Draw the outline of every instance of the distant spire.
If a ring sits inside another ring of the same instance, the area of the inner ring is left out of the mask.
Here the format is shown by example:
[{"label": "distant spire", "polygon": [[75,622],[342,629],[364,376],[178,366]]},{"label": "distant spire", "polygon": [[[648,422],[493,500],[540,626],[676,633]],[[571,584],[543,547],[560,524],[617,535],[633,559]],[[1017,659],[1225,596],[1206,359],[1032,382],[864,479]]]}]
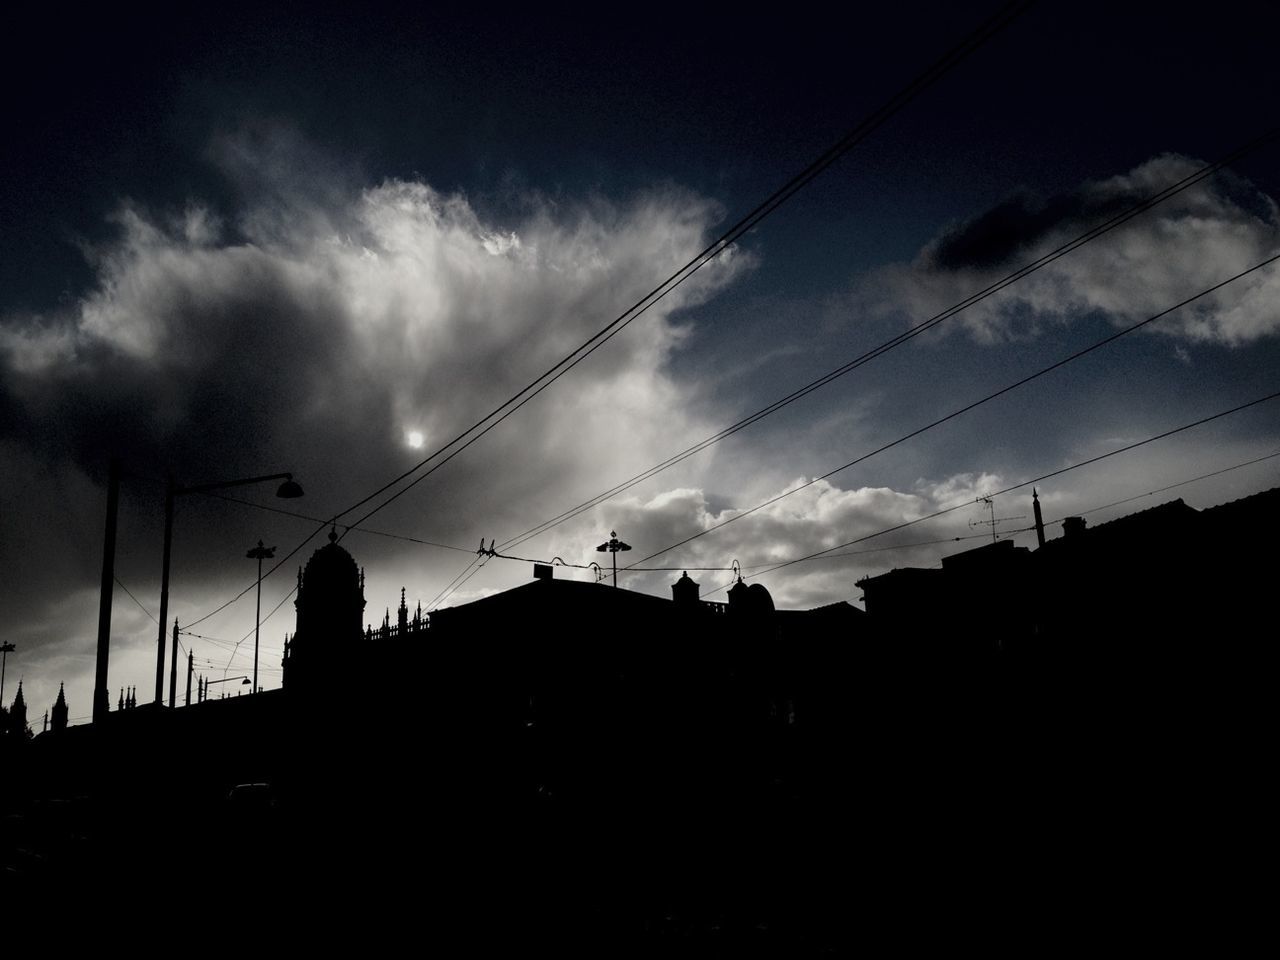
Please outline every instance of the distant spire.
[{"label": "distant spire", "polygon": [[52,728],[55,733],[65,729],[67,725],[69,709],[65,699],[64,687],[60,682],[59,693],[51,711]]},{"label": "distant spire", "polygon": [[22,681],[20,679],[16,696],[10,709],[9,721],[11,725],[9,730],[16,736],[23,737],[27,736],[26,723],[26,706],[22,686]]},{"label": "distant spire", "polygon": [[1036,488],[1033,486],[1033,509],[1038,546],[1042,548],[1045,544],[1044,526],[1041,509]]},{"label": "distant spire", "polygon": [[118,703],[118,711],[123,711],[124,707],[124,688],[121,688],[120,691]]}]

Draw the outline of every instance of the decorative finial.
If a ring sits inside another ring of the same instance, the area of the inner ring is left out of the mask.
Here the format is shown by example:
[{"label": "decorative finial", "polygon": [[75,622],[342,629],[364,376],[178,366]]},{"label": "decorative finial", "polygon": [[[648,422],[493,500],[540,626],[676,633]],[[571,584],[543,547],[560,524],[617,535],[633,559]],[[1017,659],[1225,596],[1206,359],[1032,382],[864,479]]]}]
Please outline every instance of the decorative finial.
[{"label": "decorative finial", "polygon": [[328,539],[330,543],[335,543],[338,537],[336,533],[336,524],[331,529],[328,535]]}]

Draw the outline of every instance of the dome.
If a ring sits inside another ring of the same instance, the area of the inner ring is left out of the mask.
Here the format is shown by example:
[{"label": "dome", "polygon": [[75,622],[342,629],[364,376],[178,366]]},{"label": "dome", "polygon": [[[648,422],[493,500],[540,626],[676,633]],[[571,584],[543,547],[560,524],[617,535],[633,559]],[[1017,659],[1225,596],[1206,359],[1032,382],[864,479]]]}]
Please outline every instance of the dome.
[{"label": "dome", "polygon": [[338,544],[336,531],[330,531],[328,544],[315,551],[303,570],[299,571],[298,593],[295,602],[297,617],[295,633],[286,646],[284,686],[305,687],[315,690],[321,689],[343,654],[363,637],[363,613],[365,605],[362,574],[354,558]]},{"label": "dome", "polygon": [[331,530],[328,536],[329,543],[315,551],[305,568],[302,579],[302,589],[307,592],[314,591],[320,595],[333,590],[345,591],[359,588],[359,570],[356,561],[345,549],[338,545],[336,531]]},{"label": "dome", "polygon": [[775,608],[771,595],[763,584],[757,583],[748,586],[747,598],[754,613],[773,613]]}]

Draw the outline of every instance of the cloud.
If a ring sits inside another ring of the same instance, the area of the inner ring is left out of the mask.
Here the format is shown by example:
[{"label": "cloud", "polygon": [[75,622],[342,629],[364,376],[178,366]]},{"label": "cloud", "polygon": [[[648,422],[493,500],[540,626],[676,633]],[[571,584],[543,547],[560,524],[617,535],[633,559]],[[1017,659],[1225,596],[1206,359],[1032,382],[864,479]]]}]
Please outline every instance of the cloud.
[{"label": "cloud", "polygon": [[[1120,327],[1146,318],[1280,252],[1280,218],[1275,201],[1238,176],[1224,172],[1174,196],[1144,214],[963,312],[950,326],[961,326],[982,343],[1035,336],[1047,324],[1068,323],[1090,314],[1101,314]],[[1022,191],[982,214],[944,230],[923,248],[913,262],[885,267],[871,278],[869,297],[880,312],[896,315],[913,324],[928,318],[1201,168],[1203,163],[1174,153],[1153,158],[1125,174],[1084,183],[1071,192],[1044,201]],[[1273,265],[1154,324],[1149,331],[1185,340],[1238,346],[1277,333],[1280,317],[1272,307],[1280,290],[1280,269]]]},{"label": "cloud", "polygon": [[[6,611],[32,628],[24,637],[24,662],[33,672],[65,646],[92,655],[96,602],[90,603],[101,555],[102,481],[109,456],[119,456],[126,468],[116,574],[153,609],[157,593],[161,488],[147,477],[193,482],[293,470],[308,496],[285,506],[326,517],[372,491],[475,422],[597,331],[708,243],[723,212],[712,200],[669,186],[616,202],[589,195],[576,202],[524,198],[518,214],[500,218],[418,180],[393,180],[352,188],[346,172],[308,188],[306,155],[290,164],[279,141],[271,142],[255,185],[253,149],[233,151],[240,204],[223,212],[195,201],[180,211],[156,211],[123,201],[114,218],[114,239],[86,249],[97,279],[78,301],[47,313],[0,317],[0,445],[21,464],[0,481],[4,502],[18,504],[0,550],[6,569],[30,572],[5,590]],[[471,546],[478,531],[502,539],[559,510],[574,483],[595,487],[641,470],[710,432],[691,402],[692,388],[672,378],[666,363],[686,334],[679,312],[712,297],[750,264],[731,248],[500,427],[371,522],[380,529]],[[178,516],[171,614],[188,623],[252,579],[243,550],[261,537],[288,550],[311,526],[221,503],[184,497]],[[397,583],[448,582],[457,556],[353,534],[351,549],[371,571]],[[252,601],[208,622],[206,633],[234,640],[252,627]],[[117,591],[116,632],[133,631],[141,611]],[[77,598],[65,629],[47,615],[53,598]],[[264,585],[264,612],[292,585],[287,574]],[[34,570],[31,557],[60,557],[60,566]],[[291,627],[287,607],[272,625],[273,636]],[[370,618],[390,586],[371,590]]]},{"label": "cloud", "polygon": [[[671,571],[622,574],[622,585],[663,595],[682,568],[730,567],[736,559],[748,577],[768,567],[872,535],[1001,486],[1000,476],[964,474],[938,481],[921,481],[913,492],[884,487],[842,488],[823,479],[765,508],[744,516],[742,507],[713,511],[703,490],[691,487],[665,491],[648,498],[622,498],[601,509],[579,535],[563,534],[552,542],[566,556],[588,556],[593,548],[588,531],[602,528],[602,522],[614,524],[636,551],[620,555],[620,566],[671,567]],[[879,573],[891,567],[934,564],[940,555],[965,548],[958,543],[953,550],[934,542],[906,549],[903,545],[970,535],[964,510],[947,519],[872,538],[858,545],[833,551],[844,555],[794,565],[765,576],[765,581],[780,608],[802,608],[855,597],[854,581],[869,573]],[[724,600],[722,589],[732,581],[730,572],[704,571],[696,575],[705,598]],[[643,562],[637,559],[738,516],[734,521],[687,544]],[[773,494],[796,488],[805,480],[796,479]]]},{"label": "cloud", "polygon": [[[126,203],[118,212],[116,241],[92,251],[98,284],[70,311],[42,317],[7,317],[0,332],[6,434],[95,469],[112,450],[179,477],[222,476],[300,457],[323,469],[335,503],[402,470],[406,436],[420,433],[428,449],[452,437],[564,356],[704,245],[721,212],[712,201],[675,189],[657,190],[618,205],[593,197],[574,207],[531,203],[519,223],[490,223],[461,194],[444,194],[419,181],[392,180],[333,199],[333,190],[274,194],[235,213],[230,230],[215,212],[195,204],[176,216],[156,215]],[[664,367],[683,334],[673,315],[728,284],[746,261],[731,251],[660,303],[518,416],[520,428],[504,431],[499,454],[477,455],[492,472],[488,482],[511,493],[515,474],[528,486],[581,469],[622,430],[629,437],[628,452],[610,454],[643,467],[681,438],[685,417],[653,418],[653,410],[681,410],[686,397]],[[281,162],[272,152],[265,177]]]}]

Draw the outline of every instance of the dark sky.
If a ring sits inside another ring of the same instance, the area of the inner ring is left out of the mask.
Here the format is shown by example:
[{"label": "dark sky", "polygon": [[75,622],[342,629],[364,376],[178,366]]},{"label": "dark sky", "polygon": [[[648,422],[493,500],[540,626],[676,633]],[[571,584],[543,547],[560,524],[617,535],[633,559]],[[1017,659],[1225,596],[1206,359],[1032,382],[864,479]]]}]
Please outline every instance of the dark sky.
[{"label": "dark sky", "polygon": [[[747,16],[717,8],[657,7],[604,14],[597,8],[315,10],[313,6],[154,12],[23,10],[2,40],[7,138],[0,181],[0,446],[4,453],[3,610],[35,716],[67,681],[73,717],[89,711],[107,457],[125,462],[118,576],[153,615],[158,606],[162,477],[194,482],[293,469],[308,496],[284,507],[328,517],[393,477],[496,405],[619,313],[895,93],[997,7],[929,4],[871,13]],[[400,596],[429,605],[463,569],[481,536],[501,542],[659,461],[898,333],[1274,126],[1276,7],[1232,2],[1186,19],[1163,5],[1043,4],[1032,8],[687,284],[487,437],[369,521],[369,527],[458,547],[453,552],[353,531],[343,542],[369,571],[369,622]],[[587,563],[613,528],[644,556],[831,469],[1275,254],[1279,241],[1277,145],[1267,145],[1125,226],[746,431],[512,552]],[[659,566],[760,566],[834,545],[1205,416],[1276,390],[1278,280],[1266,269],[1020,390],[652,562]],[[1059,517],[1262,456],[1280,448],[1276,408],[1265,405],[1046,484],[1046,516]],[[245,550],[260,538],[289,551],[315,526],[228,502],[191,498],[179,502],[171,611],[186,625],[253,580]],[[762,578],[783,607],[858,599],[855,579],[896,566],[931,563],[962,544],[902,549],[792,567]],[[150,697],[155,624],[118,590],[111,680]],[[207,671],[242,670],[252,593],[186,638]],[[285,595],[313,543],[265,584],[264,660],[274,670],[293,616]],[[1164,494],[1203,506],[1275,485],[1277,459]],[[456,603],[524,581],[529,565],[495,559],[443,603]],[[972,535],[984,512],[969,508],[896,535],[896,544]],[[352,676],[376,676],[389,651],[352,650]],[[665,595],[674,573],[629,574],[624,585]],[[1025,495],[999,499],[998,516],[1030,514]],[[728,576],[699,573],[707,596]],[[243,495],[274,506],[267,487]]]}]

